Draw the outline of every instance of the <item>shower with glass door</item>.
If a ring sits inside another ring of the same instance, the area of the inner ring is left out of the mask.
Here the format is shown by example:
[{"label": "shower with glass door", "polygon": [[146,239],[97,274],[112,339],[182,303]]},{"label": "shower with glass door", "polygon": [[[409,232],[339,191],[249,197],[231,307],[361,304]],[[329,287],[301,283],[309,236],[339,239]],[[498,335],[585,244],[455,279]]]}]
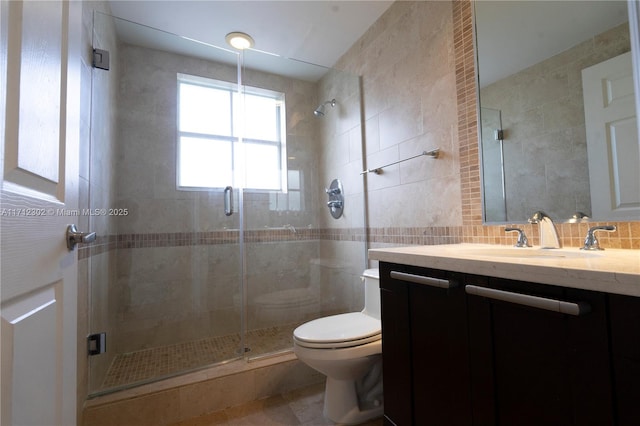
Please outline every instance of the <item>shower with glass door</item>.
[{"label": "shower with glass door", "polygon": [[[365,267],[364,214],[352,214],[338,223],[327,213],[325,187],[352,162],[362,161],[362,155],[342,163],[335,160],[332,145],[351,129],[340,123],[339,108],[343,114],[360,116],[359,78],[348,73],[283,58],[276,69],[260,69],[260,51],[239,52],[204,44],[97,12],[94,16],[93,47],[110,52],[109,70],[92,68],[90,168],[86,191],[89,208],[117,208],[121,215],[89,217],[89,228],[96,231],[104,243],[89,256],[89,334],[102,337],[107,344],[89,358],[89,393],[97,395],[234,360],[248,360],[290,351],[292,330],[303,322],[319,316],[359,309],[361,300],[358,276]],[[313,113],[319,103],[340,93],[342,100],[320,119]],[[354,199],[364,200],[362,180],[350,179],[346,193]]]}]

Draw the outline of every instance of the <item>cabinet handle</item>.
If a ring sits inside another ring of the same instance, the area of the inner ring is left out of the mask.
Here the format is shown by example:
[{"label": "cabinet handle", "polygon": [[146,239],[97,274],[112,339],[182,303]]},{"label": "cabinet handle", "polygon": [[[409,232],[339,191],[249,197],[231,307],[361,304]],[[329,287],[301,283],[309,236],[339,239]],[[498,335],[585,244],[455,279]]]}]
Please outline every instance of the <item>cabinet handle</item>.
[{"label": "cabinet handle", "polygon": [[394,279],[420,284],[426,285],[434,287],[447,289],[457,287],[457,282],[448,280],[422,276],[400,272],[394,271],[390,271],[390,277]]},{"label": "cabinet handle", "polygon": [[590,304],[583,302],[574,303],[523,294],[488,288],[471,285],[467,285],[465,288],[466,293],[472,295],[480,296],[492,299],[499,300],[531,307],[575,316],[579,316],[590,312]]}]

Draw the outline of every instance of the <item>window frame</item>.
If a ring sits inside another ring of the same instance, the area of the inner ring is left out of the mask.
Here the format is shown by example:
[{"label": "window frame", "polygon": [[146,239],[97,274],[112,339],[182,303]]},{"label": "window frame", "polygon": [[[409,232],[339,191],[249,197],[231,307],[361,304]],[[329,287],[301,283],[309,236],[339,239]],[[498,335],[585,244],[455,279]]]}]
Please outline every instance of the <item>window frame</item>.
[{"label": "window frame", "polygon": [[[181,138],[188,137],[230,142],[231,150],[231,181],[227,184],[236,187],[240,187],[250,192],[288,192],[288,174],[286,140],[286,105],[284,93],[267,89],[255,87],[204,77],[181,73],[177,73],[176,145],[176,191],[212,191],[224,189],[227,185],[221,186],[188,186],[180,184],[181,146]],[[182,84],[187,84],[222,90],[229,92],[230,123],[231,135],[220,135],[209,133],[188,132],[180,130],[180,89]],[[279,184],[279,188],[250,187],[246,186],[248,170],[246,170],[246,157],[243,152],[252,144],[270,146],[277,148]],[[274,100],[276,104],[276,140],[249,138],[243,136],[246,120],[250,119],[241,112],[246,95],[264,97]]]}]

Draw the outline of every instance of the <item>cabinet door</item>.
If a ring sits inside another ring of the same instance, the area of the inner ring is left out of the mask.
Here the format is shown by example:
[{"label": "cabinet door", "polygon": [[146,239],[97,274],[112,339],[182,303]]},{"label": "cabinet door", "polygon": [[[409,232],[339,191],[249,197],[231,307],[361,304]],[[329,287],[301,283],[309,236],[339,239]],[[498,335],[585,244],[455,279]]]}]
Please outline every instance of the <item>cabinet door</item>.
[{"label": "cabinet door", "polygon": [[491,370],[492,379],[479,383],[484,389],[475,388],[473,394],[492,391],[487,386],[493,386],[493,399],[487,405],[495,411],[483,413],[491,423],[479,421],[475,424],[535,425],[550,424],[575,425],[613,425],[605,296],[599,293],[499,279],[490,278],[488,287],[516,293],[572,302],[584,302],[590,306],[590,312],[580,316],[574,316],[473,295],[468,296],[471,351],[471,358],[485,359],[484,367]]},{"label": "cabinet door", "polygon": [[412,424],[412,399],[410,333],[408,301],[408,287],[403,283],[399,283],[390,279],[391,264],[381,263],[380,268],[381,301],[382,321],[382,339],[383,383],[385,425],[407,426]]},{"label": "cabinet door", "polygon": [[416,274],[445,280],[455,286],[447,289],[420,284],[411,284],[409,292],[411,327],[411,344],[413,356],[414,424],[424,426],[433,425],[464,426],[472,424],[471,411],[468,347],[468,333],[466,317],[466,300],[462,281],[462,277],[442,271],[430,270],[413,270]]},{"label": "cabinet door", "polygon": [[640,425],[640,298],[620,295],[609,295],[613,370],[615,388],[617,420],[620,426]]}]

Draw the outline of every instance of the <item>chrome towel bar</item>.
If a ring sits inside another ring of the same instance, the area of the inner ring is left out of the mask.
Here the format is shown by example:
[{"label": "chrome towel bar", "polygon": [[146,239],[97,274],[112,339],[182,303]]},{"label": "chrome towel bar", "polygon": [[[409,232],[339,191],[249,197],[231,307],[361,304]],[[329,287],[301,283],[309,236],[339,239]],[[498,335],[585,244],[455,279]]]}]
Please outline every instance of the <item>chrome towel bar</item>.
[{"label": "chrome towel bar", "polygon": [[437,159],[439,155],[440,149],[436,147],[436,149],[429,151],[424,151],[417,155],[407,158],[394,162],[372,169],[365,170],[360,173],[360,175],[370,173],[381,174],[383,168],[403,162],[422,156],[429,156]]}]

